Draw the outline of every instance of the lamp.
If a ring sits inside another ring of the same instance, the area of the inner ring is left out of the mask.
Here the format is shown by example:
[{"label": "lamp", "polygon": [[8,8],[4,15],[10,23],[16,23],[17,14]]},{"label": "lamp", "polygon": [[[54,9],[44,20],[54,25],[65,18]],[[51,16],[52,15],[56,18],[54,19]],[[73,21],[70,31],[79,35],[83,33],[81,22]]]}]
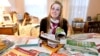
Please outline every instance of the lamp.
[{"label": "lamp", "polygon": [[0,2],[0,23],[2,23],[3,17],[3,12],[5,11],[5,7],[10,7],[11,6],[8,0],[3,0],[1,1]]},{"label": "lamp", "polygon": [[0,5],[6,7],[7,7],[11,6],[8,0],[2,0],[1,2],[0,0]]}]

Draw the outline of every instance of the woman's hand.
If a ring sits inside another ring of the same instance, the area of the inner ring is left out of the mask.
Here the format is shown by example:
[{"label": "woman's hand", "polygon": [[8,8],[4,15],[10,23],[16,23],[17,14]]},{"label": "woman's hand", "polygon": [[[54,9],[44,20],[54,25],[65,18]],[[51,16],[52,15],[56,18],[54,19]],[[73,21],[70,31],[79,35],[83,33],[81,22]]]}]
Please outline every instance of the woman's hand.
[{"label": "woman's hand", "polygon": [[43,30],[42,32],[41,30],[41,34],[44,34]]}]

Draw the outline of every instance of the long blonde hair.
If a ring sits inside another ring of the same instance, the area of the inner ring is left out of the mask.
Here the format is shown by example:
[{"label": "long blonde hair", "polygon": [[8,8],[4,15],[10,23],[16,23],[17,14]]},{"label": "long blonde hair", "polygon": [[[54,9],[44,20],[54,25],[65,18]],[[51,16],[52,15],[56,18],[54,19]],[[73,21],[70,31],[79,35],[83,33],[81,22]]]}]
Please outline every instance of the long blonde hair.
[{"label": "long blonde hair", "polygon": [[[63,8],[62,4],[58,1],[56,1],[51,5],[50,9],[51,11],[52,6],[55,4],[61,5],[59,6],[61,7],[60,9],[59,20],[60,18],[59,25],[61,28],[63,24],[63,14],[62,16],[63,12]],[[47,20],[47,33],[49,31],[50,27],[50,20],[51,16],[49,11],[49,14]]]}]

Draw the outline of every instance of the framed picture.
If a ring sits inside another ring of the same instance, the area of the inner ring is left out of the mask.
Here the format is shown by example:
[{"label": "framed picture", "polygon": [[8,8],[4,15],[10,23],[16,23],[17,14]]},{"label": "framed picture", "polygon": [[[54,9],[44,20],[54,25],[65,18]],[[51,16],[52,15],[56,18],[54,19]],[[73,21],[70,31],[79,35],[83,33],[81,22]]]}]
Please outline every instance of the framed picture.
[{"label": "framed picture", "polygon": [[100,14],[97,14],[97,21],[100,21]]},{"label": "framed picture", "polygon": [[5,14],[4,13],[3,18],[4,23],[9,23],[7,22],[12,23],[12,19],[10,15],[11,14]]}]

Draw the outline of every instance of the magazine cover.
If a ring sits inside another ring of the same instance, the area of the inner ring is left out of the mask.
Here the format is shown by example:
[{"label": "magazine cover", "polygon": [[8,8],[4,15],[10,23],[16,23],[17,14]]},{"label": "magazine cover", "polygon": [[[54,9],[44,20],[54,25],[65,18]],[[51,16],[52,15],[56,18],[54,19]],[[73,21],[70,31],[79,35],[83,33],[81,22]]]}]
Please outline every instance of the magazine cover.
[{"label": "magazine cover", "polygon": [[67,39],[67,44],[66,44],[68,49],[69,47],[70,49],[70,51],[78,51],[83,53],[87,53],[93,55],[98,55],[98,51],[96,47],[96,44],[93,42],[83,41],[79,41],[72,39]]},{"label": "magazine cover", "polygon": [[61,27],[57,27],[56,30],[56,35],[59,35],[60,34],[65,36],[66,34],[62,28]]},{"label": "magazine cover", "polygon": [[11,41],[7,40],[0,40],[0,54],[4,53],[5,51],[14,45],[15,44]]},{"label": "magazine cover", "polygon": [[56,30],[56,31],[55,35],[56,39],[60,41],[60,39],[65,38],[66,38],[66,34],[62,28],[61,27],[57,27]]},{"label": "magazine cover", "polygon": [[53,53],[49,56],[68,56],[68,55],[60,53]]},{"label": "magazine cover", "polygon": [[27,50],[25,50],[19,47],[15,47],[15,48],[10,50],[2,55],[3,56],[35,56],[36,54],[31,52]]},{"label": "magazine cover", "polygon": [[41,52],[37,55],[40,56],[50,56],[50,54],[43,52]]},{"label": "magazine cover", "polygon": [[36,56],[38,56],[40,52],[40,51],[35,50],[31,49],[32,50],[28,50]]}]

